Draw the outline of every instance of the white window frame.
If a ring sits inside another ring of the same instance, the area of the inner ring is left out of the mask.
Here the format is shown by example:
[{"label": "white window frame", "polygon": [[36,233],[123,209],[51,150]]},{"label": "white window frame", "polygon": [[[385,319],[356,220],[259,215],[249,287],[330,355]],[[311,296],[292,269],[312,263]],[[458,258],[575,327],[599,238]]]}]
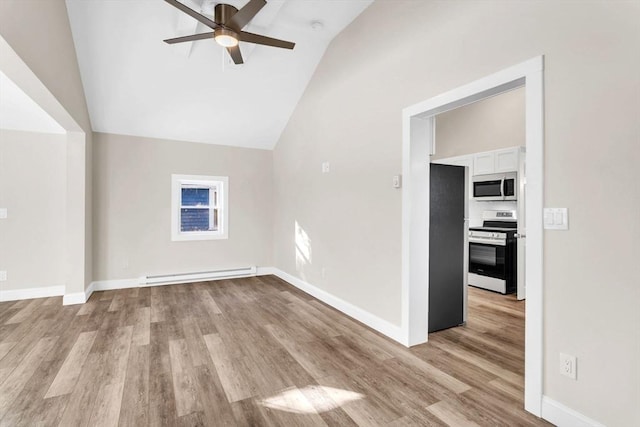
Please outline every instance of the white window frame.
[{"label": "white window frame", "polygon": [[[171,241],[207,240],[228,239],[229,210],[228,197],[228,177],[224,176],[212,176],[172,174],[171,224]],[[186,186],[193,186],[215,188],[218,194],[217,199],[217,206],[210,208],[210,214],[212,217],[214,208],[218,209],[218,229],[207,231],[181,231],[181,211],[182,205],[181,189]]]}]

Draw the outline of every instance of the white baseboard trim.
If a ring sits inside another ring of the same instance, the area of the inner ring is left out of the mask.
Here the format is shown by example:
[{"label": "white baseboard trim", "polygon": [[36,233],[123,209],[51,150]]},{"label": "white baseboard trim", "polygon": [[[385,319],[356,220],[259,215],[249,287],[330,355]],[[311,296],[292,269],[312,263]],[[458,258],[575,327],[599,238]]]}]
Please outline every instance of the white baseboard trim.
[{"label": "white baseboard trim", "polygon": [[92,282],[93,291],[102,291],[122,289],[135,288],[140,286],[140,281],[139,277],[134,279],[107,280],[101,281],[96,281]]},{"label": "white baseboard trim", "polygon": [[271,275],[276,275],[279,270],[273,267],[257,267],[256,276]]},{"label": "white baseboard trim", "polygon": [[404,334],[400,326],[395,325],[385,320],[380,318],[365,310],[341,299],[294,276],[276,268],[264,268],[265,274],[272,274],[285,281],[345,314],[403,345],[405,345],[403,338]]},{"label": "white baseboard trim", "polygon": [[87,295],[91,296],[92,290],[88,293],[86,292],[90,290],[90,287],[83,292],[75,292],[71,294],[65,294],[62,300],[62,305],[67,305],[84,304],[89,298]]},{"label": "white baseboard trim", "polygon": [[9,290],[4,290],[0,289],[0,302],[42,298],[64,295],[65,289],[65,285],[56,285],[54,286]]},{"label": "white baseboard trim", "polygon": [[542,396],[542,418],[550,422],[559,427],[603,427],[605,425],[591,419],[576,411],[546,396]]}]

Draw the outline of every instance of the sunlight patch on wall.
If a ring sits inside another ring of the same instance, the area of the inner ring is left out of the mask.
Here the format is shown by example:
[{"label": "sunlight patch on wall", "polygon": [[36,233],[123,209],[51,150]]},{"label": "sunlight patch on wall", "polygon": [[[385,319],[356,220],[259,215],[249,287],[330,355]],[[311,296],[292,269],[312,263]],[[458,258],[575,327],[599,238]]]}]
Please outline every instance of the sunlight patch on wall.
[{"label": "sunlight patch on wall", "polygon": [[304,273],[305,266],[312,263],[312,257],[311,240],[305,230],[301,227],[297,221],[295,221],[294,237],[295,241],[296,270],[300,275],[303,280],[306,280]]}]

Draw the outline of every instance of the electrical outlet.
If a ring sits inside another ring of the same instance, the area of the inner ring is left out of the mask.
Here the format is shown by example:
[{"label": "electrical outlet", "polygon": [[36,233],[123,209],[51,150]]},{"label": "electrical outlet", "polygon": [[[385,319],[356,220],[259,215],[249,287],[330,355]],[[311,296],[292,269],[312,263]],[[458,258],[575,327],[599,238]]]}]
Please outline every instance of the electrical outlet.
[{"label": "electrical outlet", "polygon": [[8,216],[8,212],[7,208],[0,208],[0,219],[6,219]]},{"label": "electrical outlet", "polygon": [[0,281],[6,281],[7,279],[7,271],[0,271]]},{"label": "electrical outlet", "polygon": [[397,188],[395,189],[401,188],[401,175],[394,175],[393,178],[393,188]]},{"label": "electrical outlet", "polygon": [[326,277],[326,268],[324,267],[322,267],[321,271],[321,275],[322,279],[325,279]]},{"label": "electrical outlet", "polygon": [[322,163],[322,173],[328,173],[330,170],[330,163],[327,161]]},{"label": "electrical outlet", "polygon": [[563,375],[575,380],[577,379],[577,358],[574,356],[561,353],[560,352],[560,373]]}]

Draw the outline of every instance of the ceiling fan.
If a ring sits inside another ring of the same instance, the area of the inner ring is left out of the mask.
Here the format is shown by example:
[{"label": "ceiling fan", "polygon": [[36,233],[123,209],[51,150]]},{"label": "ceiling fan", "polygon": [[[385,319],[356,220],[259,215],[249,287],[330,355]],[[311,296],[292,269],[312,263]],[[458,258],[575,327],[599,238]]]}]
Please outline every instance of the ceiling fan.
[{"label": "ceiling fan", "polygon": [[220,3],[215,6],[213,20],[195,11],[176,0],[164,0],[168,3],[212,29],[214,32],[209,32],[163,40],[168,44],[172,44],[213,38],[217,43],[226,48],[235,64],[243,64],[244,62],[238,45],[239,41],[287,49],[294,49],[294,43],[248,32],[241,31],[266,4],[266,0],[251,0],[239,10],[234,6]]}]

